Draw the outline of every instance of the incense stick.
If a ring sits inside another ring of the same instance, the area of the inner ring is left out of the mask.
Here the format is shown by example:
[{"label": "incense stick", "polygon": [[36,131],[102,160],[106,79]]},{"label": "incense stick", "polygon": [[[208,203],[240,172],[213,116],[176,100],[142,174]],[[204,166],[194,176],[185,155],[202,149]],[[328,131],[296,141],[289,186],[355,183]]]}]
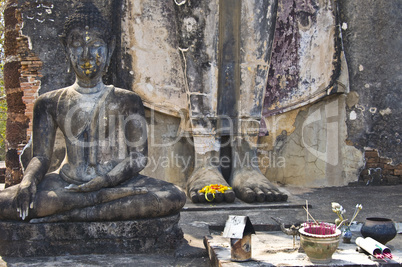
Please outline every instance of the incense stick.
[{"label": "incense stick", "polygon": [[318,223],[309,212],[305,207],[303,207],[304,209],[307,213],[307,215],[311,217],[311,218],[315,223],[316,224],[318,225]]},{"label": "incense stick", "polygon": [[308,200],[306,200],[306,205],[307,211],[306,209],[307,212],[306,217],[306,221],[309,222],[309,218],[308,213],[309,215],[308,208]]}]

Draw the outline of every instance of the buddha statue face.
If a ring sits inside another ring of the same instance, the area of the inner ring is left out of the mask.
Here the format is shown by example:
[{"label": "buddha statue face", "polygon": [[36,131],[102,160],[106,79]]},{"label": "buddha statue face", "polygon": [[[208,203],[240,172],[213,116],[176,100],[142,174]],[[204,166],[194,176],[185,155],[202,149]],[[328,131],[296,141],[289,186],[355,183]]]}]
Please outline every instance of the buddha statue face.
[{"label": "buddha statue face", "polygon": [[85,28],[78,27],[71,30],[67,37],[66,48],[71,65],[75,72],[78,80],[96,80],[101,79],[102,75],[108,64],[109,60],[109,53],[108,44],[103,39],[101,31],[96,28],[85,27]]},{"label": "buddha statue face", "polygon": [[92,87],[101,82],[102,76],[106,71],[115,47],[115,39],[112,33],[112,29],[107,21],[103,19],[102,15],[93,3],[85,1],[78,4],[75,11],[66,21],[63,28],[63,31],[60,35],[60,40],[63,45],[70,65],[69,70],[74,70],[79,85],[85,87]]}]

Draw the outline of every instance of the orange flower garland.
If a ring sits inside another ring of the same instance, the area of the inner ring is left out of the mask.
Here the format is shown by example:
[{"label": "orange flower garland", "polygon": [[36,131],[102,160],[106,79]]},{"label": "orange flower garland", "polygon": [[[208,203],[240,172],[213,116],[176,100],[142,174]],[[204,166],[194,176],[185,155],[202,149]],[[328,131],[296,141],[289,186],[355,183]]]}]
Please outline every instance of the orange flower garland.
[{"label": "orange flower garland", "polygon": [[[212,184],[207,186],[206,186],[199,190],[200,193],[204,193],[205,194],[205,198],[208,202],[212,202],[215,197],[215,193],[220,192],[220,193],[224,193],[226,190],[230,190],[233,188],[219,184]],[[208,197],[208,194],[210,193],[212,194],[212,198],[211,201]]]}]

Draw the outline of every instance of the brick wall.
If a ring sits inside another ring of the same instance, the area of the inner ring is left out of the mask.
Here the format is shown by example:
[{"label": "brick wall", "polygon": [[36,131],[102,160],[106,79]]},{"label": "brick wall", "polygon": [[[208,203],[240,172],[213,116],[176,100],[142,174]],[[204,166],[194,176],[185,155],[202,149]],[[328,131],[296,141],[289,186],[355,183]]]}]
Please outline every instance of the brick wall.
[{"label": "brick wall", "polygon": [[5,42],[4,46],[5,52],[4,78],[8,110],[7,114],[6,137],[7,141],[6,154],[6,166],[5,181],[6,187],[20,182],[22,178],[22,170],[19,160],[19,156],[23,148],[30,138],[33,106],[40,84],[40,70],[43,63],[30,51],[27,37],[22,36],[20,31],[22,23],[21,14],[17,6],[18,0],[11,0],[7,2],[4,14],[5,24]]},{"label": "brick wall", "polygon": [[365,162],[366,162],[364,170],[361,172],[360,176],[359,181],[366,184],[381,185],[402,184],[402,163],[398,165],[392,165],[390,159],[380,156],[377,150],[365,150]]},{"label": "brick wall", "polygon": [[25,115],[29,118],[29,125],[27,131],[27,138],[30,139],[32,132],[32,127],[33,109],[35,101],[38,96],[38,92],[41,83],[40,78],[43,76],[40,74],[40,70],[43,64],[39,58],[29,49],[28,44],[28,39],[25,37],[18,37],[18,47],[19,57],[21,61],[20,76],[20,86],[23,93],[22,99],[26,107],[25,111]]}]

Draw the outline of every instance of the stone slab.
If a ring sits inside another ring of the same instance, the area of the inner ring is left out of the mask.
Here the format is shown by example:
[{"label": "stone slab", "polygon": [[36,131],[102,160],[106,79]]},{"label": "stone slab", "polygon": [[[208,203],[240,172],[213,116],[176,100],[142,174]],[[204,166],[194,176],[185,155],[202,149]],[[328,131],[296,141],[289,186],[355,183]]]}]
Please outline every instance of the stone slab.
[{"label": "stone slab", "polygon": [[181,242],[183,238],[183,233],[178,224],[181,215],[177,214],[166,217],[128,221],[92,222],[75,222],[43,223],[35,224],[23,222],[0,221],[0,256],[24,257],[39,256],[73,255],[92,254],[104,254],[145,253],[170,251],[176,248]]},{"label": "stone slab", "polygon": [[[231,255],[230,242],[228,238],[224,238],[219,235],[206,236],[204,240],[205,245],[208,251],[212,266],[306,266],[323,266],[323,265],[311,262],[305,253],[299,250],[300,244],[298,237],[293,245],[293,238],[279,231],[272,232],[257,232],[257,234],[252,236],[252,260],[245,262],[234,262],[230,260]],[[386,263],[385,261],[373,260],[368,257],[365,253],[360,253],[356,251],[355,239],[359,233],[353,233],[352,243],[348,244],[340,242],[337,251],[333,254],[332,261],[324,266],[376,266]],[[394,256],[393,260],[387,260],[387,265],[401,266],[402,262],[402,253],[401,248],[402,240],[402,236],[399,235],[387,244]]]}]

